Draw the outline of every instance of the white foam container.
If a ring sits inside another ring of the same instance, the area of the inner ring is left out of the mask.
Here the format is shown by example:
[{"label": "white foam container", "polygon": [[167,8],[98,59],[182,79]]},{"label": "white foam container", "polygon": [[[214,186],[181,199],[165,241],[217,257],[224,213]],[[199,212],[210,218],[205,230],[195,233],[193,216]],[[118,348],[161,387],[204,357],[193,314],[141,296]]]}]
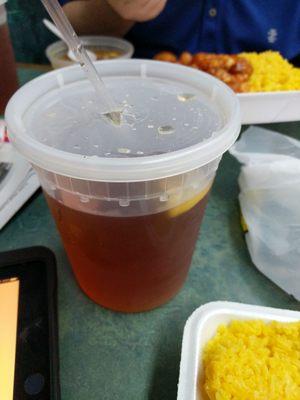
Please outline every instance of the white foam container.
[{"label": "white foam container", "polygon": [[266,322],[274,321],[287,322],[295,322],[300,320],[300,312],[244,304],[219,301],[208,303],[196,309],[188,319],[184,329],[182,347],[179,379],[177,400],[207,400],[201,395],[200,391],[199,378],[202,373],[202,356],[203,350],[206,344],[215,334],[218,328],[222,324],[227,324],[232,320],[239,320],[260,319]]},{"label": "white foam container", "polygon": [[265,92],[253,93],[243,93],[237,95],[239,99],[241,108],[242,124],[273,123],[281,122],[300,121],[300,90],[296,91]]}]

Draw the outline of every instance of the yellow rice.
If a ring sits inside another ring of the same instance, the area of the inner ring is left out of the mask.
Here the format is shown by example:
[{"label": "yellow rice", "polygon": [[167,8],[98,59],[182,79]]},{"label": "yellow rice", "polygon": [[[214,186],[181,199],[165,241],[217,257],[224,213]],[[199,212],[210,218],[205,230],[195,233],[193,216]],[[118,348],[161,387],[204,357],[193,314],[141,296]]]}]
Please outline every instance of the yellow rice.
[{"label": "yellow rice", "polygon": [[220,326],[215,337],[209,341],[204,351],[204,389],[210,400],[300,400],[300,321],[295,323],[286,323],[272,322],[268,324],[255,320],[253,321],[234,321],[228,326]]},{"label": "yellow rice", "polygon": [[260,53],[241,53],[240,56],[244,57],[252,64],[253,72],[249,81],[251,92],[276,91],[295,90],[300,90],[300,68],[296,68],[281,56],[280,53],[273,51],[267,51]]}]

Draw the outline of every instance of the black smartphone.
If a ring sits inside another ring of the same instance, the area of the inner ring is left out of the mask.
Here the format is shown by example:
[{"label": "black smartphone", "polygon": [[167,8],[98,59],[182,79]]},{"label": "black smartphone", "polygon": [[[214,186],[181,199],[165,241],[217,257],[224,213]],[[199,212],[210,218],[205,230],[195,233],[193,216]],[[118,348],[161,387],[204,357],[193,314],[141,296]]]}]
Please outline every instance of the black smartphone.
[{"label": "black smartphone", "polygon": [[47,400],[60,400],[58,348],[56,288],[56,263],[54,255],[49,249],[41,247],[30,248],[0,253],[0,400],[28,400],[32,399]]}]

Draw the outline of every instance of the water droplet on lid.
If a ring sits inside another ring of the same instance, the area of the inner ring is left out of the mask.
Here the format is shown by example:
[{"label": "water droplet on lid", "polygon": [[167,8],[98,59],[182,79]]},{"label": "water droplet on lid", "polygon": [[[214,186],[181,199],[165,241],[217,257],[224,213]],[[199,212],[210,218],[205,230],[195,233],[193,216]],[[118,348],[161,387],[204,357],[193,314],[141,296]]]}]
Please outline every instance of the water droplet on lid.
[{"label": "water droplet on lid", "polygon": [[176,117],[173,117],[172,120],[175,121],[176,121]]},{"label": "water droplet on lid", "polygon": [[163,193],[160,197],[161,198],[159,198],[161,202],[165,202],[168,201],[169,197],[170,196],[166,193]]},{"label": "water droplet on lid", "polygon": [[95,147],[93,148],[99,148],[99,145],[97,144],[92,145]]},{"label": "water droplet on lid", "polygon": [[127,148],[118,148],[118,152],[121,154],[127,154],[131,153],[131,150]]},{"label": "water droplet on lid", "polygon": [[132,130],[135,131],[138,129],[136,127],[132,127]]},{"label": "water droplet on lid", "polygon": [[182,93],[177,95],[177,99],[182,102],[184,102],[192,100],[196,97],[196,95],[191,93]]},{"label": "water droplet on lid", "polygon": [[186,127],[190,126],[189,125],[189,123],[184,123],[183,125]]},{"label": "water droplet on lid", "polygon": [[122,207],[126,207],[129,206],[130,202],[128,199],[120,199],[119,201],[119,205]]},{"label": "water droplet on lid", "polygon": [[107,152],[103,155],[108,156],[112,155],[111,154],[110,152]]},{"label": "water droplet on lid", "polygon": [[87,108],[85,106],[81,106],[81,109],[84,110]]},{"label": "water droplet on lid", "polygon": [[136,154],[139,155],[143,155],[145,153],[142,151],[137,151]]},{"label": "water droplet on lid", "polygon": [[149,129],[153,129],[154,127],[154,125],[149,125],[147,126]]},{"label": "water droplet on lid", "polygon": [[159,134],[164,135],[168,135],[174,133],[175,129],[170,125],[162,125],[164,126],[160,126],[158,129]]},{"label": "water droplet on lid", "polygon": [[89,202],[89,198],[86,196],[80,196],[79,199],[81,203],[88,203]]},{"label": "water droplet on lid", "polygon": [[72,147],[75,149],[80,149],[80,146],[76,144]]},{"label": "water droplet on lid", "polygon": [[193,125],[192,130],[198,130],[199,129],[198,126],[194,126]]}]

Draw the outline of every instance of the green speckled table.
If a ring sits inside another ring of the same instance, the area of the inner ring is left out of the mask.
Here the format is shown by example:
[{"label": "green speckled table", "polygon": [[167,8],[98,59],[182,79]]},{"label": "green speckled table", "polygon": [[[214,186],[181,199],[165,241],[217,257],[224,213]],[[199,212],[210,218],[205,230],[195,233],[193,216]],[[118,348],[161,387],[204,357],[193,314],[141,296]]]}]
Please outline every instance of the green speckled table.
[{"label": "green speckled table", "polygon": [[[59,338],[62,400],[175,400],[176,396],[182,334],[185,321],[195,308],[207,302],[217,300],[229,300],[267,306],[300,310],[300,304],[286,294],[255,269],[250,259],[239,223],[238,192],[237,178],[239,173],[239,164],[227,153],[222,160],[209,202],[194,256],[189,276],[181,292],[171,301],[162,307],[151,312],[127,315],[108,311],[94,304],[80,291],[75,282],[61,242],[43,196],[40,191],[29,201],[0,233],[0,251],[36,245],[46,246],[53,250],[57,259],[58,273]],[[300,139],[300,121],[299,123],[278,124],[267,127]],[[39,74],[32,70],[21,69],[20,74],[21,83]]]}]

